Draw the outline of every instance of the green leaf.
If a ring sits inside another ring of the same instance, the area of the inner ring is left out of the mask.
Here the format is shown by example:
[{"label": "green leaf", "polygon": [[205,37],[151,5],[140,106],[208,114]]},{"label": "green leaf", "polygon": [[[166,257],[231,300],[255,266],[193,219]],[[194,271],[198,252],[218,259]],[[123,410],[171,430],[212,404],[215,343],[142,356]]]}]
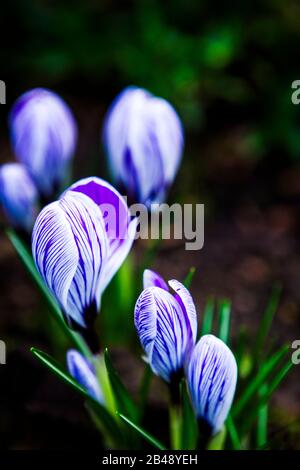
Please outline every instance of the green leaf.
[{"label": "green leaf", "polygon": [[194,275],[196,271],[196,269],[195,267],[191,267],[189,271],[189,272],[185,278],[183,282],[183,285],[188,289],[190,288]]},{"label": "green leaf", "polygon": [[214,299],[210,297],[207,301],[204,309],[202,326],[201,333],[202,336],[208,334],[212,333],[212,329],[214,313]]},{"label": "green leaf", "polygon": [[149,393],[150,386],[153,375],[150,366],[146,363],[144,369],[144,374],[140,385],[139,394],[139,421],[141,421],[143,417]]},{"label": "green leaf", "polygon": [[[269,405],[265,404],[264,405],[260,407],[258,412],[257,429],[257,446],[260,447],[264,446],[267,442],[268,417],[268,406]],[[264,396],[268,389],[267,385],[265,383],[258,392],[260,397]]]},{"label": "green leaf", "polygon": [[228,343],[230,330],[231,305],[230,301],[226,299],[224,299],[220,301],[219,306],[219,338],[226,343]]},{"label": "green leaf", "polygon": [[7,230],[7,235],[29,273],[49,304],[51,313],[59,325],[72,342],[85,356],[89,356],[91,354],[88,348],[82,338],[68,327],[63,317],[59,306],[54,297],[49,290],[37,270],[31,254],[25,244],[17,234],[12,229]]},{"label": "green leaf", "polygon": [[230,413],[226,421],[226,426],[229,436],[231,440],[232,446],[234,450],[239,450],[242,448],[238,433],[232,417]]},{"label": "green leaf", "polygon": [[147,441],[154,447],[162,451],[167,450],[167,448],[149,433],[139,426],[135,424],[128,418],[122,414],[121,413],[117,413],[117,414],[129,427],[133,429]]},{"label": "green leaf", "polygon": [[278,308],[280,297],[281,291],[281,287],[278,283],[274,285],[269,301],[258,330],[256,343],[255,341],[254,354],[255,362],[259,362],[262,356],[262,352],[265,351],[265,346],[266,340],[272,324],[274,316]]},{"label": "green leaf", "polygon": [[238,416],[245,407],[253,397],[254,395],[271,374],[273,373],[280,362],[286,354],[289,348],[286,344],[281,349],[271,356],[261,367],[256,376],[255,376],[247,387],[242,395],[235,405],[232,410],[232,416],[234,417]]},{"label": "green leaf", "polygon": [[139,411],[133,400],[124,386],[112,364],[110,356],[107,347],[104,353],[105,363],[107,371],[110,381],[117,407],[118,411],[128,416],[134,422],[138,421],[139,415]]},{"label": "green leaf", "polygon": [[181,442],[181,449],[186,450],[192,450],[196,448],[198,435],[198,430],[197,423],[193,409],[190,400],[188,393],[185,379],[183,379],[180,384],[181,403],[182,411],[182,419]]},{"label": "green leaf", "polygon": [[30,350],[35,357],[49,370],[59,378],[65,383],[78,393],[86,400],[88,405],[97,415],[107,430],[115,436],[119,435],[120,433],[117,426],[116,421],[100,403],[92,398],[82,386],[71,376],[67,372],[63,370],[62,366],[56,360],[46,353],[37,349],[33,347]]},{"label": "green leaf", "polygon": [[269,384],[267,386],[266,392],[261,396],[255,406],[248,411],[250,411],[241,424],[240,430],[241,434],[245,434],[255,420],[260,410],[263,406],[267,404],[272,395],[286,376],[290,370],[294,366],[289,357],[288,361],[280,368],[280,369]]}]

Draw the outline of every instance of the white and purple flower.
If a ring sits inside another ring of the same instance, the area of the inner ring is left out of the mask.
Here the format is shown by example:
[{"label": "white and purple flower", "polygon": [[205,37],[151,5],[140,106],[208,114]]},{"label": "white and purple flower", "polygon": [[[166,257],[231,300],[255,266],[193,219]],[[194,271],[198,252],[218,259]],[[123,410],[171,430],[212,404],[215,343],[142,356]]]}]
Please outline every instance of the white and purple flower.
[{"label": "white and purple flower", "polygon": [[103,135],[105,148],[112,175],[117,185],[122,188],[131,199],[149,206],[153,203],[159,203],[164,201],[168,190],[176,175],[182,156],[184,140],[182,124],[175,110],[166,100],[154,96],[144,89],[135,87],[128,87],[115,99],[108,112],[105,122]]},{"label": "white and purple flower", "polygon": [[9,163],[1,165],[0,169],[0,201],[3,207],[5,213],[9,221],[15,228],[30,232],[34,224],[38,211],[38,194],[35,186],[25,167],[19,163]]},{"label": "white and purple flower", "polygon": [[171,382],[180,375],[187,364],[196,341],[197,329],[197,316],[195,306],[192,298],[189,292],[181,283],[176,280],[170,280],[168,284],[175,294],[171,293],[166,283],[159,275],[147,269],[144,273],[144,289],[137,301],[135,308],[135,325],[143,348],[146,354],[146,358],[150,365],[154,373],[161,377],[167,382]]},{"label": "white and purple flower", "polygon": [[11,132],[12,143],[16,156],[26,167],[43,197],[48,198],[54,195],[60,188],[62,182],[67,176],[69,162],[74,153],[77,137],[77,130],[75,121],[71,111],[67,105],[57,94],[42,88],[37,88],[23,94],[16,102],[12,109],[9,121]]},{"label": "white and purple flower", "polygon": [[100,307],[101,295],[113,276],[120,267],[129,252],[132,245],[136,230],[137,220],[131,218],[127,205],[119,193],[107,182],[95,177],[81,180],[76,183],[67,190],[58,201],[51,203],[42,210],[37,219],[33,230],[32,245],[33,256],[38,269],[45,282],[57,299],[70,326],[80,330],[91,328]]},{"label": "white and purple flower", "polygon": [[237,377],[237,365],[234,357],[231,351],[225,343],[221,340],[212,335],[205,335],[199,341],[195,347],[191,356],[188,371],[188,383],[191,399],[198,419],[207,426],[212,434],[215,434],[221,430],[223,426],[231,407],[236,387]]},{"label": "white and purple flower", "polygon": [[89,395],[97,401],[103,404],[104,402],[103,394],[96,376],[95,370],[92,364],[77,351],[72,349],[67,352],[67,364],[68,370],[70,374],[86,391]]}]

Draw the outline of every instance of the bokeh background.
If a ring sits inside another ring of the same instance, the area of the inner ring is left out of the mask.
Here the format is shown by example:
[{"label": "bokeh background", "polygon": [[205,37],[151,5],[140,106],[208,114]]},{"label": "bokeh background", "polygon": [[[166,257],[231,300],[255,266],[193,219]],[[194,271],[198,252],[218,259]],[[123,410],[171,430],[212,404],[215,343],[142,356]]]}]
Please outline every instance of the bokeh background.
[{"label": "bokeh background", "polygon": [[[282,295],[271,338],[276,344],[300,339],[300,249],[299,227],[300,175],[300,107],[291,103],[292,81],[299,79],[300,5],[297,0],[245,0],[241,2],[214,2],[206,0],[114,0],[59,1],[10,0],[1,5],[0,79],[7,83],[7,105],[0,105],[0,162],[11,161],[14,157],[10,148],[7,121],[8,112],[15,99],[26,90],[37,86],[48,87],[61,94],[72,108],[79,126],[79,140],[74,163],[74,179],[93,174],[108,178],[101,142],[101,125],[109,103],[127,84],[141,86],[171,101],[182,118],[186,133],[186,145],[183,162],[168,200],[183,202],[200,202],[205,204],[205,246],[200,252],[185,252],[183,245],[164,243],[153,265],[164,277],[182,279],[193,264],[197,269],[191,289],[200,313],[207,296],[230,297],[233,308],[232,330],[236,335],[243,326],[254,334],[274,284],[279,281],[282,286]],[[0,338],[7,342],[7,366],[0,366],[0,448],[52,448],[95,447],[100,443],[79,399],[36,363],[28,351],[32,345],[55,354],[63,340],[54,328],[32,283],[2,230],[0,244]],[[300,364],[291,373],[273,399],[270,436],[274,448],[300,448]],[[114,356],[123,379],[133,391],[138,379],[140,359],[135,354],[125,351],[119,342],[120,334],[115,333]],[[152,402],[160,414],[164,406],[160,393],[152,394]],[[132,317],[123,320],[132,323]]]}]

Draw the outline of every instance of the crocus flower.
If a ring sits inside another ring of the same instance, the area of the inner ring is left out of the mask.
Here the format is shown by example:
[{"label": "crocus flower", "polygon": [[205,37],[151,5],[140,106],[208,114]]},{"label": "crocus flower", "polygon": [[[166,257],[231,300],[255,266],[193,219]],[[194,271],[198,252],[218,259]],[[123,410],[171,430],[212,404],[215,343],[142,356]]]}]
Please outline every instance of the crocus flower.
[{"label": "crocus flower", "polygon": [[205,335],[200,340],[195,347],[191,356],[188,372],[188,384],[192,402],[198,418],[201,422],[206,424],[212,434],[219,432],[222,428],[231,407],[236,387],[237,377],[237,365],[234,357],[231,351],[224,342],[212,335]]},{"label": "crocus flower", "polygon": [[70,374],[88,393],[91,397],[103,404],[104,401],[102,391],[98,382],[93,365],[76,350],[72,349],[67,352],[67,364],[68,370]]},{"label": "crocus flower", "polygon": [[151,271],[147,270],[144,274],[144,284],[146,287],[138,298],[135,308],[135,325],[143,348],[146,354],[146,358],[150,365],[154,373],[162,377],[166,382],[171,382],[181,374],[188,361],[196,340],[197,328],[197,321],[196,310],[191,296],[189,292],[181,283],[176,280],[170,280],[168,283],[174,294],[170,292],[167,285],[159,275]]},{"label": "crocus flower", "polygon": [[[131,220],[128,208],[125,202],[118,192],[109,184],[98,178],[87,178],[78,182],[65,192],[59,200],[50,204],[43,209],[37,218],[33,231],[32,247],[34,260],[41,275],[46,283],[57,299],[70,326],[79,329],[91,328],[100,306],[101,294],[126,257],[131,247],[136,229],[136,219]],[[110,211],[102,212],[102,207],[113,209],[116,213],[117,224],[114,217],[110,217]]]},{"label": "crocus flower", "polygon": [[62,182],[67,176],[69,162],[73,155],[76,143],[77,132],[75,122],[72,113],[66,103],[56,94],[46,89],[36,88],[22,95],[16,102],[12,109],[9,120],[12,142],[16,156],[26,167],[36,184],[42,196],[48,198],[54,195],[59,189]]},{"label": "crocus flower", "polygon": [[166,100],[154,96],[144,89],[133,87],[128,87],[115,100],[109,110],[105,121],[103,134],[104,144],[112,175],[117,185],[122,188],[131,199],[149,206],[153,203],[160,203],[165,199],[167,191],[175,177],[181,160],[184,140],[181,122],[173,107]]},{"label": "crocus flower", "polygon": [[16,228],[30,232],[33,226],[37,213],[37,201],[38,197],[36,188],[31,178],[22,164],[16,163],[9,163],[7,164],[3,164],[0,168],[0,200],[9,221]]}]

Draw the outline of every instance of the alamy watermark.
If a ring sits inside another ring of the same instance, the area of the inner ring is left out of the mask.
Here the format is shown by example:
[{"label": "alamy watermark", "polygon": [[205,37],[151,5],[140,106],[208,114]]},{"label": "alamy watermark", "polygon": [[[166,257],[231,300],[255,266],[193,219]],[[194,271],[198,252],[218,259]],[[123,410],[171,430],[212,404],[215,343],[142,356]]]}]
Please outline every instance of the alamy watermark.
[{"label": "alamy watermark", "polygon": [[6,104],[6,86],[4,81],[2,80],[0,80],[0,104]]},{"label": "alamy watermark", "polygon": [[5,365],[6,363],[6,343],[2,340],[0,340],[0,365]]},{"label": "alamy watermark", "polygon": [[143,204],[137,203],[128,207],[132,218],[136,218],[138,222],[135,234],[130,234],[124,227],[124,208],[120,199],[118,206],[109,203],[105,204],[100,204],[101,211],[104,216],[105,223],[108,236],[111,234],[113,238],[122,239],[130,238],[146,240],[148,239],[155,240],[185,240],[185,250],[199,250],[203,248],[204,242],[204,204],[183,204],[175,203],[171,205],[164,203],[159,204],[155,203],[148,207]]}]

